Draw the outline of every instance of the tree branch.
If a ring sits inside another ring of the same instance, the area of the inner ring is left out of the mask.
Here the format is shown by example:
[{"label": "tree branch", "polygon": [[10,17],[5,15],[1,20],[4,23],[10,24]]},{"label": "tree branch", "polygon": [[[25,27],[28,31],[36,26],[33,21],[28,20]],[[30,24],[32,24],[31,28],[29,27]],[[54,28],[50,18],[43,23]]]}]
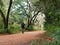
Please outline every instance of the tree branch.
[{"label": "tree branch", "polygon": [[5,18],[4,14],[0,8],[1,18],[2,16],[3,20],[5,20]]},{"label": "tree branch", "polygon": [[37,16],[40,11],[39,11],[31,18],[30,22],[31,22],[33,18]]},{"label": "tree branch", "polygon": [[34,15],[31,19],[31,20],[36,16],[37,16],[40,11],[39,11],[35,14]]}]

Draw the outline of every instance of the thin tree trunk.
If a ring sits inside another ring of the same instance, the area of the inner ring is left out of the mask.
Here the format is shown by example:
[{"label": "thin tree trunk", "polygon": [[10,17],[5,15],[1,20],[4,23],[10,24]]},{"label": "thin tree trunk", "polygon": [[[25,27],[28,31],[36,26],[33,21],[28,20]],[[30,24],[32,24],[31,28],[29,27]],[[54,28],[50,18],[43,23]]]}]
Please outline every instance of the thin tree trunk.
[{"label": "thin tree trunk", "polygon": [[28,18],[28,26],[27,26],[28,28],[30,24],[30,20]]}]

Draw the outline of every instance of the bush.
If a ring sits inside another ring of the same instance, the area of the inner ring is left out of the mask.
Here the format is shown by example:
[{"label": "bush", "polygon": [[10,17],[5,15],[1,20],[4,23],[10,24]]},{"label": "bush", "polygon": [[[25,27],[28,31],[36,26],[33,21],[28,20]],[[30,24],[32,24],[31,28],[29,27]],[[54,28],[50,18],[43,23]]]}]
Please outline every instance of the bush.
[{"label": "bush", "polygon": [[45,29],[47,32],[46,31],[47,35],[51,35],[51,34],[56,32],[56,29],[60,28],[59,26],[56,26],[52,24],[47,24],[45,25]]},{"label": "bush", "polygon": [[[56,28],[54,32],[52,34],[51,32],[49,36],[51,36],[55,39],[49,44],[52,45],[60,45],[60,28]],[[48,41],[47,43],[45,40],[44,45],[48,45]]]},{"label": "bush", "polygon": [[32,26],[31,24],[28,28],[27,26],[27,31],[33,31],[40,30],[40,27],[32,24]]},{"label": "bush", "polygon": [[60,36],[56,35],[58,36],[54,36],[54,40],[50,43],[49,44],[46,40],[43,44],[44,45],[60,45]]},{"label": "bush", "polygon": [[0,29],[0,34],[5,34],[6,32],[6,30],[2,29]]},{"label": "bush", "polygon": [[40,39],[37,39],[33,41],[29,44],[32,45],[39,45],[40,43]]},{"label": "bush", "polygon": [[4,27],[2,23],[0,23],[0,34],[6,33],[6,30],[4,30]]},{"label": "bush", "polygon": [[31,26],[27,27],[28,32],[29,31],[33,31],[34,29],[33,30],[33,25],[29,25]]},{"label": "bush", "polygon": [[4,34],[7,33],[12,34],[21,32],[21,30],[22,30],[20,25],[19,24],[15,24],[15,25],[10,24],[8,27],[8,29],[4,30],[3,26],[1,24],[0,27],[1,25],[0,30],[0,34]]},{"label": "bush", "polygon": [[7,31],[7,33],[8,33],[12,34],[21,32],[22,28],[21,30],[21,25],[20,27],[17,23],[15,26],[11,25],[9,25],[9,27]]}]

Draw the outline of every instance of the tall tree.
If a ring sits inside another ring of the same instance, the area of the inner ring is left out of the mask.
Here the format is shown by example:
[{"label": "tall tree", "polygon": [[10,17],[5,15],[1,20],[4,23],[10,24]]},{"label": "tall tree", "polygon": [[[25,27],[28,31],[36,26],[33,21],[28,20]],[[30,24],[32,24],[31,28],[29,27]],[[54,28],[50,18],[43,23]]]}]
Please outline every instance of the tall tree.
[{"label": "tall tree", "polygon": [[[5,31],[7,28],[8,30],[8,26],[9,16],[12,4],[12,0],[10,0],[9,7],[8,8],[7,15],[5,15],[3,11],[0,9],[1,16],[3,20],[4,26]],[[5,18],[5,16],[6,16],[6,17]]]}]

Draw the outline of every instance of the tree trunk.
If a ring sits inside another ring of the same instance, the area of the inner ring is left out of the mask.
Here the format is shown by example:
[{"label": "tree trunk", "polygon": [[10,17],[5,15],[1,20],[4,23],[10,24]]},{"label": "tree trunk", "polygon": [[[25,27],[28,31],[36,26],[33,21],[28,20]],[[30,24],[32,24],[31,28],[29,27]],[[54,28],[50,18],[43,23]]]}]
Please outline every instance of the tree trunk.
[{"label": "tree trunk", "polygon": [[8,29],[8,21],[6,19],[4,22],[4,28],[5,30]]},{"label": "tree trunk", "polygon": [[27,28],[28,28],[30,24],[30,20],[28,18],[28,24]]},{"label": "tree trunk", "polygon": [[4,28],[7,32],[8,27],[8,23],[10,11],[12,4],[12,0],[10,0],[9,7],[8,6],[7,16],[5,18],[5,16],[1,9],[0,10],[1,15],[3,19],[4,27]]}]

